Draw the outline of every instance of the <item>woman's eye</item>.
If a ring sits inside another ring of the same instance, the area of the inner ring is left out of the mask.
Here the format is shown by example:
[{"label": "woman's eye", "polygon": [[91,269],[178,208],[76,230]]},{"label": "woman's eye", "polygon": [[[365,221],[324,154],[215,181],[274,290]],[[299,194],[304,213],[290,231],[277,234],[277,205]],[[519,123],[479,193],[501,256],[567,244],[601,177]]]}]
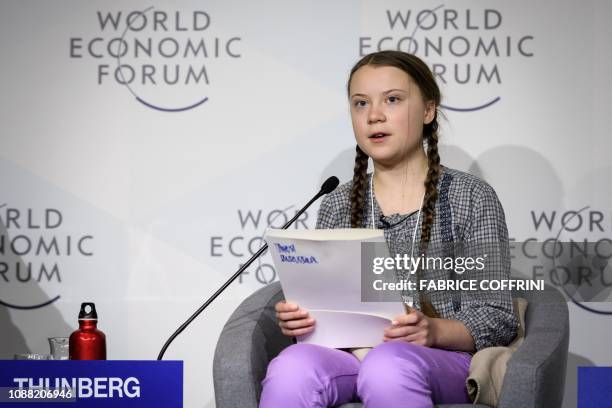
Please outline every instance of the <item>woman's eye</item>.
[{"label": "woman's eye", "polygon": [[390,96],[389,95],[388,100],[391,103],[395,103],[400,101],[400,98],[396,96]]},{"label": "woman's eye", "polygon": [[362,107],[366,106],[366,101],[362,100],[359,100],[355,101],[354,105],[357,107]]}]

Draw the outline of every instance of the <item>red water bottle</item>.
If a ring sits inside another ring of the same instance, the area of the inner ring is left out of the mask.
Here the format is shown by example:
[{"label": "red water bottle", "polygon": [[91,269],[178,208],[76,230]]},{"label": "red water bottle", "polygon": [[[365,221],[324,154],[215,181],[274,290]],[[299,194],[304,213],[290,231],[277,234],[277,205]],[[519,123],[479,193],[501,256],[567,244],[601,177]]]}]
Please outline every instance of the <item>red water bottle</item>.
[{"label": "red water bottle", "polygon": [[79,315],[79,329],[73,332],[69,339],[69,360],[106,360],[106,345],[105,334],[101,331],[97,329],[97,315],[94,303],[82,303]]}]

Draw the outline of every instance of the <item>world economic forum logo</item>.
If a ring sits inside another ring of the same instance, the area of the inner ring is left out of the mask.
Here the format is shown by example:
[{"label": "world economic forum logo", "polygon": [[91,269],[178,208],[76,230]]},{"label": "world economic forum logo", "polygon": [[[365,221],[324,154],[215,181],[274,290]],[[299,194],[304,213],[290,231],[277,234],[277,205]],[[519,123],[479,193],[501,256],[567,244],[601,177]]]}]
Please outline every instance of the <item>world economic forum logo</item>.
[{"label": "world economic forum logo", "polygon": [[[612,240],[608,234],[608,229],[610,224],[609,213],[587,205],[579,209],[559,211],[532,211],[532,218],[536,232],[540,230],[550,232],[557,230],[556,234],[538,245],[530,245],[540,249],[540,258],[548,258],[548,268],[536,267],[531,270],[532,277],[544,277],[548,282],[562,291],[567,300],[582,310],[600,315],[612,315],[612,310],[605,307],[612,296]],[[601,234],[600,238],[588,240],[581,234]],[[527,255],[533,258],[534,253]]]},{"label": "world economic forum logo", "polygon": [[[97,33],[87,36],[74,36],[69,39],[69,54],[71,59],[92,62],[95,67],[90,76],[99,86],[120,85],[137,101],[148,108],[166,112],[179,112],[196,108],[208,101],[212,84],[225,65],[241,57],[241,37],[236,35],[218,36],[216,22],[209,12],[202,10],[159,10],[152,6],[142,10],[98,10],[91,19]],[[86,64],[81,65],[87,70]]]},{"label": "world economic forum logo", "polygon": [[50,305],[61,298],[60,292],[70,266],[87,259],[92,259],[94,255],[94,235],[83,231],[81,226],[74,226],[74,219],[66,226],[66,217],[62,209],[36,206],[26,207],[14,206],[9,203],[0,203],[0,305],[13,309],[26,310],[37,309]]},{"label": "world economic forum logo", "polygon": [[477,7],[455,7],[442,5],[430,8],[382,8],[378,6],[366,24],[366,34],[359,37],[358,47],[360,56],[383,50],[399,50],[417,55],[427,62],[443,92],[445,98],[442,107],[452,111],[465,112],[477,111],[491,107],[501,100],[501,94],[504,90],[504,81],[513,67],[519,66],[523,61],[534,57],[534,36],[514,28],[517,22],[505,17],[500,9]]}]

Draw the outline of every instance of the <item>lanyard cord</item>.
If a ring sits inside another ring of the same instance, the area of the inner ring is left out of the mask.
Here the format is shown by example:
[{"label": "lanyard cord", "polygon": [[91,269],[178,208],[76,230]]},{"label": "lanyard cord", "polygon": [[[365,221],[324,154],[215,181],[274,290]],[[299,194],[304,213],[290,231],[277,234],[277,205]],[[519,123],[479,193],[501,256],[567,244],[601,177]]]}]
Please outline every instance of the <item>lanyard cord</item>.
[{"label": "lanyard cord", "polygon": [[[376,229],[375,223],[374,210],[374,197],[373,182],[373,178],[374,172],[370,176],[369,184],[370,186],[370,195],[371,213],[371,217],[372,229]],[[417,219],[413,234],[413,238],[412,238],[410,255],[412,259],[413,257],[414,244],[416,240],[416,236],[421,216],[422,209],[424,201],[424,193],[419,208],[418,212]]]},{"label": "lanyard cord", "polygon": [[[412,240],[411,244],[410,255],[411,259],[415,259],[413,257],[414,245],[416,240],[416,236],[419,226],[424,199],[425,194],[424,193],[419,207],[416,224],[414,228]],[[371,228],[376,229],[375,223],[374,210],[374,201],[373,178],[373,172],[370,177],[369,183],[370,191],[371,217]],[[413,306],[412,295],[408,298],[404,298],[404,304],[409,307]],[[419,294],[419,298],[421,297]]]}]

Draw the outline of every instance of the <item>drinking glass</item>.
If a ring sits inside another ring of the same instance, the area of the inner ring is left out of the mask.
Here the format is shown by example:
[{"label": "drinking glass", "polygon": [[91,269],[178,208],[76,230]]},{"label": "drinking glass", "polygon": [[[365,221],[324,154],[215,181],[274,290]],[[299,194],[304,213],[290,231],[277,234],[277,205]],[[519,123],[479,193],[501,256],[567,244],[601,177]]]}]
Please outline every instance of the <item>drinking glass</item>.
[{"label": "drinking glass", "polygon": [[20,353],[14,355],[14,359],[17,360],[51,360],[52,356],[48,354],[30,353]]},{"label": "drinking glass", "polygon": [[54,360],[68,360],[69,356],[69,338],[65,337],[51,337],[53,338],[48,338],[51,354]]}]

